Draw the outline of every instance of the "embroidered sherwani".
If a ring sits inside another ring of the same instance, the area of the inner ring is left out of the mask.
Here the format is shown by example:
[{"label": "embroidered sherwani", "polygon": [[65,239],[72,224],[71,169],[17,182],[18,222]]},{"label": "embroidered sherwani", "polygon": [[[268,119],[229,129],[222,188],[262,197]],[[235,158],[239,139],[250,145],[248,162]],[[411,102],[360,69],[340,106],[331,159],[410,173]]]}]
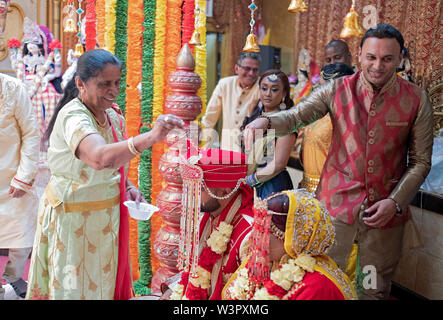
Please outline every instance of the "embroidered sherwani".
[{"label": "embroidered sherwani", "polygon": [[[380,200],[391,197],[405,210],[423,182],[430,169],[433,139],[432,128],[432,108],[424,90],[394,74],[379,93],[374,92],[371,85],[364,77],[362,73],[358,73],[331,81],[320,87],[294,108],[271,116],[271,125],[278,135],[286,134],[311,123],[329,113],[333,126],[332,143],[316,193],[319,199],[325,203],[331,215],[351,225],[358,215],[365,199],[368,207]],[[395,221],[390,221],[386,227],[392,226]]]},{"label": "embroidered sherwani", "polygon": [[[252,226],[245,218],[246,215],[252,219],[253,215],[252,209],[253,203],[252,196],[252,189],[248,186],[243,185],[223,211],[216,218],[212,218],[209,213],[202,213],[199,223],[200,233],[200,245],[199,252],[200,254],[207,245],[207,240],[211,234],[219,225],[222,221],[233,226],[233,230],[225,252],[222,255],[214,264],[211,274],[211,284],[207,295],[209,300],[220,300],[223,287],[231,276],[248,256]],[[167,280],[165,284],[171,284],[172,289],[177,284],[178,278],[182,278],[183,272]],[[186,292],[187,299],[192,299]],[[188,284],[185,284],[185,292]]]},{"label": "embroidered sherwani", "polygon": [[[271,124],[279,134],[284,134],[312,122],[329,113],[333,128],[331,145],[316,192],[318,199],[324,202],[332,217],[337,236],[336,241],[329,254],[343,270],[355,239],[358,239],[361,266],[371,265],[376,268],[377,288],[362,288],[358,293],[360,299],[388,299],[391,281],[400,257],[404,224],[409,216],[408,205],[423,182],[430,169],[433,138],[433,118],[431,105],[424,90],[394,74],[379,92],[375,92],[362,73],[352,75],[333,80],[320,87],[294,108],[284,113],[272,116]],[[405,212],[401,217],[394,216],[382,229],[372,229],[363,222],[365,210],[377,202],[388,197],[393,198]]]},{"label": "embroidered sherwani", "polygon": [[[63,107],[57,117],[51,137],[48,152],[48,164],[52,175],[40,202],[37,230],[30,267],[27,299],[113,299],[118,261],[118,240],[120,220],[120,174],[118,169],[94,170],[76,157],[75,152],[82,139],[91,134],[100,134],[108,144],[115,142],[111,127],[103,128],[98,126],[89,110],[76,98]],[[119,140],[123,140],[124,127],[120,125],[122,118],[111,108],[106,111],[115,129]]]},{"label": "embroidered sherwani", "polygon": [[[23,248],[32,247],[36,225],[38,200],[33,186],[33,182],[37,172],[40,139],[35,118],[30,99],[23,84],[19,80],[0,73],[0,194],[0,248]],[[10,186],[26,191],[24,196],[20,198],[11,198],[9,193]]]},{"label": "embroidered sherwani", "polygon": [[[239,83],[238,76],[233,76],[222,78],[217,85],[207,105],[205,115],[202,117],[201,122],[203,128],[213,129],[222,113],[223,123],[221,137],[220,149],[242,152],[238,137],[240,134],[240,128],[243,123],[244,119],[257,103],[259,98],[258,80],[254,85],[248,88],[242,88]],[[211,139],[208,134],[204,139]]]}]

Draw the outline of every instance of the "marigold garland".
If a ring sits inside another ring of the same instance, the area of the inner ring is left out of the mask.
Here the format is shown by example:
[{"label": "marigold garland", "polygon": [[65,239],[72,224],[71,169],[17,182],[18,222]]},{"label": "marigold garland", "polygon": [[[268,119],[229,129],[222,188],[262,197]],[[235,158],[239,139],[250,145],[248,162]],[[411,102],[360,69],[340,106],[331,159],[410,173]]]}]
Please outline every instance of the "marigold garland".
[{"label": "marigold garland", "polygon": [[200,35],[201,46],[196,46],[195,50],[196,64],[195,72],[200,76],[201,80],[201,86],[196,94],[202,99],[202,110],[197,120],[198,120],[205,114],[206,108],[207,99],[206,95],[207,85],[207,78],[206,69],[207,65],[206,60],[206,18],[205,14],[206,6],[206,0],[198,0],[199,5],[200,9],[199,26],[196,27]]},{"label": "marigold garland", "polygon": [[[116,5],[116,14],[115,37],[116,42],[115,49],[115,54],[117,58],[119,58],[122,63],[122,68],[120,86],[120,92],[115,100],[124,114],[125,114],[126,90],[126,70],[127,38],[127,24],[128,18],[127,14],[128,10],[128,0],[117,0]],[[138,221],[130,218],[129,223],[130,258],[131,260],[132,274],[133,282],[139,278],[138,247]],[[133,184],[137,185],[136,180]]]},{"label": "marigold garland", "polygon": [[105,45],[105,49],[113,53],[114,53],[115,47],[115,33],[116,11],[116,0],[106,0],[105,3],[105,18],[106,30],[104,39]]},{"label": "marigold garland", "polygon": [[[154,46],[155,36],[155,24],[156,0],[143,0],[143,11],[144,15],[143,26],[142,69],[142,91],[141,114],[142,127],[140,129],[141,133],[148,132],[150,129],[148,125],[152,123],[153,80]],[[148,221],[139,221],[138,227],[139,233],[139,253],[140,279],[134,283],[136,294],[148,294],[150,291],[148,287],[150,285],[152,277],[150,240],[152,219],[155,215]],[[142,154],[140,158],[139,176],[140,188],[145,198],[148,202],[152,203],[151,192],[152,179],[151,172],[152,164],[151,162],[152,150],[147,148]]]},{"label": "marigold garland", "polygon": [[[127,23],[128,37],[128,42],[129,44],[127,54],[131,58],[127,63],[127,78],[126,101],[126,120],[128,132],[128,137],[139,135],[140,121],[140,96],[138,86],[142,79],[141,71],[142,67],[141,56],[142,58],[142,34],[143,30],[142,26],[143,22],[143,14],[142,10],[143,0],[131,0],[128,4],[128,19]],[[133,184],[138,185],[138,171],[139,157],[135,157],[130,163],[128,177]]]},{"label": "marigold garland", "polygon": [[105,0],[96,0],[96,9],[97,29],[97,40],[100,47],[103,48],[104,46],[104,39],[106,31],[105,10]]},{"label": "marigold garland", "polygon": [[86,5],[85,24],[85,49],[88,50],[94,49],[96,45],[96,1],[94,0],[88,0]]},{"label": "marigold garland", "polygon": [[[165,65],[165,54],[166,24],[167,8],[166,1],[157,1],[155,13],[155,30],[153,75],[153,95],[151,115],[151,119],[155,119],[159,115],[163,113],[163,109],[165,98],[164,92],[165,90],[165,79],[167,80],[164,75]],[[158,175],[158,164],[159,158],[164,152],[164,146],[162,142],[153,146],[150,165],[149,174],[150,181],[162,181],[162,177]],[[162,224],[162,218],[157,215],[153,215],[150,221],[151,232],[150,239],[150,251],[154,252],[153,246],[155,237]],[[150,260],[150,265],[153,274],[160,268],[160,262],[156,255],[152,253]],[[150,197],[152,202],[161,190],[162,184],[158,183],[159,184],[151,184]]]},{"label": "marigold garland", "polygon": [[[159,31],[155,40],[156,49],[155,53],[159,55],[159,64],[155,63],[154,73],[159,81],[159,86],[154,89],[155,94],[163,93],[161,98],[156,100],[153,111],[153,120],[155,121],[160,114],[164,113],[164,100],[171,92],[168,83],[169,75],[176,70],[176,59],[181,47],[180,29],[176,27],[181,23],[181,8],[182,0],[168,0],[158,4],[156,12],[159,16],[156,16],[156,31]],[[159,169],[159,165],[160,159],[166,150],[165,143],[160,143],[152,147],[152,166],[151,173],[152,181],[157,181],[151,185],[151,195],[152,203],[156,203],[157,197],[165,185]],[[155,237],[162,226],[163,222],[160,216],[151,219],[151,251],[153,252],[153,246]],[[155,274],[161,266],[161,264],[157,257],[153,255],[151,259],[152,272]],[[163,76],[163,82],[159,79]],[[164,39],[160,39],[163,35]],[[160,89],[163,85],[163,90]]]}]

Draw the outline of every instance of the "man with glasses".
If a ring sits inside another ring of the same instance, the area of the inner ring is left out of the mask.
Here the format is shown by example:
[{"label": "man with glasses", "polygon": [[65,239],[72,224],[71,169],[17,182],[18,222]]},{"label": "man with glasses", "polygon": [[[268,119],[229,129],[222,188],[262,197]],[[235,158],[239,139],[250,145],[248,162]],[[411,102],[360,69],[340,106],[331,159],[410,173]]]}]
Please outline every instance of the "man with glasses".
[{"label": "man with glasses", "polygon": [[[259,53],[242,52],[235,67],[235,76],[226,77],[221,79],[215,88],[213,93],[207,105],[205,115],[201,118],[201,123],[203,130],[203,138],[211,147],[220,147],[221,149],[239,152],[241,151],[239,138],[240,128],[244,119],[257,103],[259,96],[258,84],[260,57]],[[213,129],[219,118],[221,113],[223,122],[220,142],[220,146],[216,145],[219,140],[217,134]]]}]

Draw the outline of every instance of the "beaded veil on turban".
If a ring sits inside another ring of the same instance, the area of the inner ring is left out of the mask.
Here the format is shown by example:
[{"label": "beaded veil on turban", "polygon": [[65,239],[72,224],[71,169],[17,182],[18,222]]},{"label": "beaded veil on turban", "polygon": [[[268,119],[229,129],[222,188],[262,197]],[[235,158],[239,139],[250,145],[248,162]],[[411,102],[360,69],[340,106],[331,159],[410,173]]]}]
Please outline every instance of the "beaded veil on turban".
[{"label": "beaded veil on turban", "polygon": [[189,272],[193,275],[197,266],[198,260],[199,236],[199,224],[201,197],[202,188],[205,188],[209,195],[212,197],[220,199],[211,192],[210,188],[232,188],[233,190],[222,198],[228,198],[238,190],[242,183],[245,183],[245,179],[248,165],[246,155],[236,152],[218,149],[201,149],[197,148],[189,141],[186,142],[186,150],[181,149],[181,157],[180,170],[183,181],[182,208],[180,225],[181,229],[178,262],[178,266],[179,270]]}]

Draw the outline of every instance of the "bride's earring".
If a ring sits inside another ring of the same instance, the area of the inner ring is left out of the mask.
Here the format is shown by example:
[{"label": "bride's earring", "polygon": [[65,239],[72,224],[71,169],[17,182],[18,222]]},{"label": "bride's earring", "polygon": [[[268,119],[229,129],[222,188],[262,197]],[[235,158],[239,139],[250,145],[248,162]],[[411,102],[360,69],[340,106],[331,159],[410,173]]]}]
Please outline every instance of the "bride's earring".
[{"label": "bride's earring", "polygon": [[280,102],[279,109],[281,110],[285,110],[286,109],[286,105],[284,101],[286,99],[284,98],[283,97],[281,104]]}]

